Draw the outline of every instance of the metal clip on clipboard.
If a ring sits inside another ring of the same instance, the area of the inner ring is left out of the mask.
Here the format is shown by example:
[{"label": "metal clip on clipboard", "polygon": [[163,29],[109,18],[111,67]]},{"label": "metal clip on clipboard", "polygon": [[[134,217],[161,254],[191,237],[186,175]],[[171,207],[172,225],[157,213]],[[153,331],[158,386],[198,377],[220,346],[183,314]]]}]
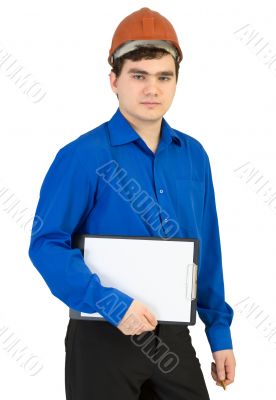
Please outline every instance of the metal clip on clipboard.
[{"label": "metal clip on clipboard", "polygon": [[190,300],[195,300],[197,295],[197,276],[198,268],[197,264],[193,263],[187,265],[187,271],[186,290],[186,298]]}]

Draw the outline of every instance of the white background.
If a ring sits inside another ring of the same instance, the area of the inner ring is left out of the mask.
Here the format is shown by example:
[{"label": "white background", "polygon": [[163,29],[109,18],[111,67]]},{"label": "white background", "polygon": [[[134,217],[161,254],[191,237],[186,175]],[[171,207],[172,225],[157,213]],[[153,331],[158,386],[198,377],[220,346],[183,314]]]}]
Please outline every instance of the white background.
[{"label": "white background", "polygon": [[[269,329],[276,328],[275,261],[275,238],[276,212],[266,204],[260,192],[256,192],[252,185],[239,177],[235,169],[248,162],[256,169],[276,192],[275,143],[276,66],[269,68],[255,50],[233,33],[248,24],[271,50],[270,56],[276,53],[275,1],[253,2],[247,1],[138,1],[97,2],[87,1],[6,1],[0,11],[0,43],[40,84],[46,95],[41,101],[35,104],[30,97],[21,91],[0,66],[0,128],[1,136],[0,159],[0,191],[5,185],[20,201],[21,208],[25,207],[34,213],[42,180],[57,151],[65,144],[110,118],[117,109],[117,99],[110,89],[108,75],[110,69],[107,59],[113,33],[119,22],[127,15],[146,5],[167,17],[176,29],[183,52],[177,91],[173,105],[165,117],[171,126],[196,138],[202,143],[210,157],[220,226],[226,295],[226,300],[234,309],[235,315],[232,325],[234,351],[237,363],[236,380],[224,393],[222,388],[216,386],[210,375],[212,357],[203,324],[200,320],[190,330],[212,400],[274,397],[276,338],[269,340],[265,336],[265,324],[269,322]],[[28,399],[65,399],[64,384],[64,340],[68,319],[68,307],[51,294],[47,286],[28,258],[30,223],[25,230],[11,217],[0,200],[1,231],[0,332],[5,328],[34,354],[44,368],[32,377],[29,367],[21,367],[0,339],[0,397],[6,400],[28,395]],[[238,304],[248,297],[258,308],[260,315],[243,312]],[[257,326],[266,317],[266,322]]]}]

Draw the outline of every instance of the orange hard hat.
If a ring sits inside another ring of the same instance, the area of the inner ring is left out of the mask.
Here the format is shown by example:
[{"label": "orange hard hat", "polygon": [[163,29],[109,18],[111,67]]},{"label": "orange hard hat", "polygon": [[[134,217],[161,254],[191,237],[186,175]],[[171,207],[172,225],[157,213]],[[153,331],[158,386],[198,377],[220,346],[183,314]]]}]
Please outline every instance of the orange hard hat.
[{"label": "orange hard hat", "polygon": [[154,45],[154,47],[164,48],[172,54],[177,60],[180,63],[183,57],[176,33],[171,23],[163,16],[159,13],[148,8],[144,7],[139,10],[132,13],[122,20],[116,29],[112,39],[111,47],[109,51],[108,63],[112,66],[115,58],[135,49],[137,45]]}]

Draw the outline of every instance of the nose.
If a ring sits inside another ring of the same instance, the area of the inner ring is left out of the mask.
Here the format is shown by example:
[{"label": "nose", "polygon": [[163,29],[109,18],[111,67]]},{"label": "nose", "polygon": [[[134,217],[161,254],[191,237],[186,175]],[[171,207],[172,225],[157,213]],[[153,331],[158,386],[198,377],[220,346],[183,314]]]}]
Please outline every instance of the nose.
[{"label": "nose", "polygon": [[150,78],[146,84],[145,83],[144,90],[144,94],[147,96],[157,96],[159,92],[159,90],[158,86],[154,80],[150,80]]}]

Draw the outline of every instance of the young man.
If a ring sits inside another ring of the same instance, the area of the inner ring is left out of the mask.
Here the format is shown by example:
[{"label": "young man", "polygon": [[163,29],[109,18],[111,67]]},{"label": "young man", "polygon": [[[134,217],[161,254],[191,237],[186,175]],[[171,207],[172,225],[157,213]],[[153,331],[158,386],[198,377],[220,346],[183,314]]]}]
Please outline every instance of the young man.
[{"label": "young man", "polygon": [[[179,400],[208,400],[209,396],[201,369],[187,326],[158,324],[155,316],[148,307],[117,288],[104,287],[97,275],[92,273],[85,264],[80,250],[71,247],[71,236],[77,233],[132,236],[197,237],[200,241],[197,311],[203,322],[214,360],[211,373],[217,385],[230,384],[234,381],[235,363],[230,331],[234,310],[225,302],[219,233],[211,171],[208,155],[201,144],[195,139],[170,127],[163,117],[171,105],[174,97],[182,54],[174,28],[169,21],[158,13],[147,8],[143,8],[128,16],[120,23],[114,34],[108,60],[111,65],[110,84],[119,101],[119,107],[111,119],[69,143],[59,150],[44,179],[36,212],[44,222],[40,231],[32,236],[29,252],[30,258],[47,283],[52,293],[72,309],[88,313],[99,312],[106,321],[98,321],[70,319],[65,338],[66,360],[65,371],[66,395],[69,400],[136,400],[140,399]],[[153,360],[161,341],[178,357],[178,363],[169,373]],[[98,302],[110,294],[114,294],[125,307],[124,312],[115,318],[98,307]],[[154,334],[153,348],[144,351],[134,341]]]}]

